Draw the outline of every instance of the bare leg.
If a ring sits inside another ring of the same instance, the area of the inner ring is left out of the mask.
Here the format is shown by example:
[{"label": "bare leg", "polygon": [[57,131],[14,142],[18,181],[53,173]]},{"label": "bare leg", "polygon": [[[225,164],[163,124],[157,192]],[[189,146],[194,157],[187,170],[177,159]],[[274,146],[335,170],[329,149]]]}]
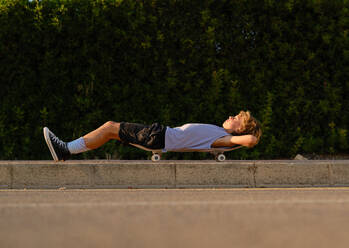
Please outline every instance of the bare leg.
[{"label": "bare leg", "polygon": [[119,135],[120,123],[115,122],[111,121],[109,121],[104,124],[95,130],[83,136],[83,138],[85,142],[86,147],[90,149],[95,149],[101,146],[111,139],[116,139],[120,141]]}]

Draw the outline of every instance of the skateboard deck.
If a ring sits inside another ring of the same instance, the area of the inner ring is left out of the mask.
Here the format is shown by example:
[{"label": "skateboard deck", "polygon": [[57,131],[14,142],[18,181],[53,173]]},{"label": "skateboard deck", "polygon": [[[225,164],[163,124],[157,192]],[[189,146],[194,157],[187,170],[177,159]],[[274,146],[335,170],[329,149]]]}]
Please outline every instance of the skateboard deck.
[{"label": "skateboard deck", "polygon": [[[244,147],[242,146],[236,146],[232,147],[225,147],[206,149],[184,149],[172,150],[168,152],[208,152],[214,155],[216,160],[220,162],[224,161],[226,157],[223,153],[229,151],[235,150]],[[143,150],[152,152],[152,158],[151,156],[152,161],[160,161],[161,159],[161,154],[166,152],[161,149],[150,149],[143,146],[137,144],[129,143],[131,145],[135,147],[139,148]]]}]

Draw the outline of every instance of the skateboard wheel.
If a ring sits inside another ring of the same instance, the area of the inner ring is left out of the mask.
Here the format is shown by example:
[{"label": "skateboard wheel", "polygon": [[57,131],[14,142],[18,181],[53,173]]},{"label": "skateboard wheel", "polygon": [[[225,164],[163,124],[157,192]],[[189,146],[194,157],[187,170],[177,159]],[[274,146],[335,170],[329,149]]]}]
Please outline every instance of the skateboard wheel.
[{"label": "skateboard wheel", "polygon": [[224,154],[219,154],[216,158],[217,161],[221,162],[225,160],[226,158]]},{"label": "skateboard wheel", "polygon": [[160,161],[161,158],[159,154],[153,154],[151,158],[152,161],[157,162],[155,161]]}]

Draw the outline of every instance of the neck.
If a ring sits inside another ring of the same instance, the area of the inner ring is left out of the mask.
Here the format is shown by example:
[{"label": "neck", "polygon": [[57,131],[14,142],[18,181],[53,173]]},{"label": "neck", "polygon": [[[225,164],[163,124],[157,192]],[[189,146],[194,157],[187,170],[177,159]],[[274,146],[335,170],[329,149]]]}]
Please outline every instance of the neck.
[{"label": "neck", "polygon": [[227,129],[223,127],[226,132],[230,134],[233,134],[234,133],[233,130],[229,129]]}]

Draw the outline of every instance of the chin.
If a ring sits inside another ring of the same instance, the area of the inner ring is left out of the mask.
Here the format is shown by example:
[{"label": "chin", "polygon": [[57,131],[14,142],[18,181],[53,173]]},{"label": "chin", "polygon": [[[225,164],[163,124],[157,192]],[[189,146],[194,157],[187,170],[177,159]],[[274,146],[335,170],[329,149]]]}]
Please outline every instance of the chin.
[{"label": "chin", "polygon": [[223,124],[223,128],[227,130],[227,131],[230,130],[228,131],[232,130],[228,127],[224,125]]}]

